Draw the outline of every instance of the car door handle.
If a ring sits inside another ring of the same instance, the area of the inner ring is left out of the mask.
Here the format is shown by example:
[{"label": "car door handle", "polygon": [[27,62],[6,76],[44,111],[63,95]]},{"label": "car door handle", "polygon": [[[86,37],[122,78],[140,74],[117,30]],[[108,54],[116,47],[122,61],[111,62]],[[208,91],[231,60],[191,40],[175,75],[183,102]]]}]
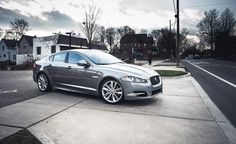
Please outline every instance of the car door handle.
[{"label": "car door handle", "polygon": [[69,69],[69,70],[73,68],[70,66],[69,66],[65,69]]}]

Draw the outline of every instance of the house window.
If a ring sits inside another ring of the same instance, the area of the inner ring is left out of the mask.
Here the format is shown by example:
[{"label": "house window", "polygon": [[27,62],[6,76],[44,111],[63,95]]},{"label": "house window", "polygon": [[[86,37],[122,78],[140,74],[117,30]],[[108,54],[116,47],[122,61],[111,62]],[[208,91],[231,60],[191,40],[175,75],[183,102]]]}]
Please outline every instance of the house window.
[{"label": "house window", "polygon": [[4,54],[3,57],[6,57],[6,54]]},{"label": "house window", "polygon": [[146,47],[146,43],[144,43],[144,47]]},{"label": "house window", "polygon": [[16,60],[16,55],[13,55],[13,60]]},{"label": "house window", "polygon": [[3,52],[5,48],[3,47],[5,46],[2,46],[2,50]]},{"label": "house window", "polygon": [[41,47],[37,47],[37,55],[41,55]]},{"label": "house window", "polygon": [[55,46],[51,46],[51,53],[55,53],[56,51],[56,47]]}]

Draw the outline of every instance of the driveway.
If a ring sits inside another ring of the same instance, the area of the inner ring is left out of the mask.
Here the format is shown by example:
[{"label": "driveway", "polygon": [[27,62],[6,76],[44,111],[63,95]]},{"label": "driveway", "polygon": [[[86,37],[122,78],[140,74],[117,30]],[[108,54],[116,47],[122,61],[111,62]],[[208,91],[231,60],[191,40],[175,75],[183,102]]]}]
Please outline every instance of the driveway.
[{"label": "driveway", "polygon": [[236,133],[235,129],[204,93],[202,89],[192,77],[185,77],[174,79],[163,79],[164,85],[164,93],[151,100],[143,101],[128,101],[118,105],[113,105],[107,104],[97,97],[61,91],[54,91],[26,101],[12,105],[4,107],[0,109],[0,124],[1,128],[0,133],[1,138],[7,137],[20,129],[27,129],[43,143],[53,144],[76,143],[84,143],[88,144],[97,143],[105,144],[118,143],[130,144],[145,143],[157,143],[210,144],[221,144],[236,143]]}]

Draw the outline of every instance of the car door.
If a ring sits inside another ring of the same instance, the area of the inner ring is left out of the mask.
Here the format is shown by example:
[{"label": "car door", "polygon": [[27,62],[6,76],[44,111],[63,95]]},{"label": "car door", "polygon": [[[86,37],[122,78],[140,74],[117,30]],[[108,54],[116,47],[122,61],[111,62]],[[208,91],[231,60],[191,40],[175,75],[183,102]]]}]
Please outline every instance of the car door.
[{"label": "car door", "polygon": [[97,72],[93,70],[92,66],[86,67],[77,65],[81,61],[86,61],[86,60],[80,53],[76,52],[70,52],[68,53],[67,64],[68,62],[67,66],[71,68],[67,69],[67,72],[70,77],[69,76],[66,83],[73,87],[85,92],[97,91],[96,88],[99,76]]},{"label": "car door", "polygon": [[67,79],[65,73],[66,75],[67,66],[65,62],[66,58],[67,52],[62,52],[55,54],[52,59],[51,62],[51,63],[47,68],[47,70],[52,80],[55,84],[59,84],[66,80]]}]

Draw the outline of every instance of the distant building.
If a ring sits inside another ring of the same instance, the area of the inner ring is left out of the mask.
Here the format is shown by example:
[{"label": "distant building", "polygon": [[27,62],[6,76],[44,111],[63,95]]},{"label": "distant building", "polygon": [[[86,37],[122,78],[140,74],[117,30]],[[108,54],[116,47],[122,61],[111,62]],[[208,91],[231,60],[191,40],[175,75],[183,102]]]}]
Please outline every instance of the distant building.
[{"label": "distant building", "polygon": [[71,39],[69,36],[60,34],[57,34],[57,35],[41,37],[33,38],[33,58],[36,59],[40,59],[49,55],[49,54],[61,51],[70,49],[70,48],[69,44],[71,40],[71,49],[87,49],[88,47],[88,43],[86,39],[77,37],[71,36]]},{"label": "distant building", "polygon": [[127,34],[123,36],[120,41],[120,51],[122,55],[122,59],[128,59],[134,57],[132,58],[139,59],[148,59],[148,58],[154,47],[154,42],[153,37],[148,37],[147,34]]},{"label": "distant building", "polygon": [[101,42],[96,42],[91,45],[91,49],[95,49],[103,51],[108,53],[109,51],[109,49],[107,47],[105,43]]},{"label": "distant building", "polygon": [[33,38],[36,38],[32,36],[23,35],[20,40],[17,46],[16,64],[18,64],[16,65],[22,64],[27,61],[32,60],[33,60]]},{"label": "distant building", "polygon": [[2,39],[0,42],[0,61],[3,62],[3,61],[16,62],[16,46],[18,41],[16,40]]}]

